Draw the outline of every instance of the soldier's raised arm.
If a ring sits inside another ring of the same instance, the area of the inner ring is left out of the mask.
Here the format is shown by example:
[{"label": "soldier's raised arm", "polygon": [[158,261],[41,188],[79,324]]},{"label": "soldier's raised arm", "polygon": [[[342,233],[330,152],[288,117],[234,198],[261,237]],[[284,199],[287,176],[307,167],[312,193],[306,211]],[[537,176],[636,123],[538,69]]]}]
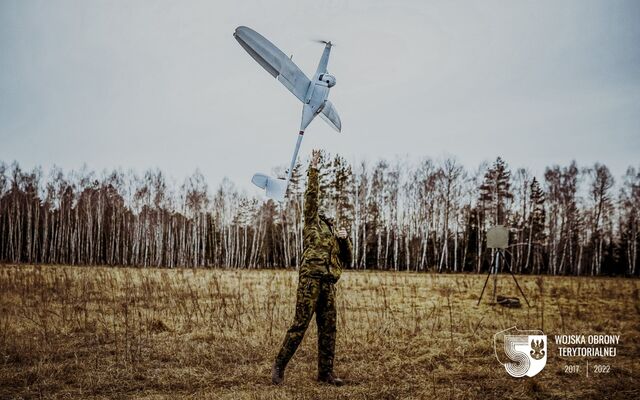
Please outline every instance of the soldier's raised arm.
[{"label": "soldier's raised arm", "polygon": [[313,150],[312,157],[308,171],[307,187],[305,193],[304,215],[305,221],[305,225],[310,224],[318,224],[319,214],[318,216],[319,188],[319,172],[317,166],[319,160],[320,154],[319,150]]}]

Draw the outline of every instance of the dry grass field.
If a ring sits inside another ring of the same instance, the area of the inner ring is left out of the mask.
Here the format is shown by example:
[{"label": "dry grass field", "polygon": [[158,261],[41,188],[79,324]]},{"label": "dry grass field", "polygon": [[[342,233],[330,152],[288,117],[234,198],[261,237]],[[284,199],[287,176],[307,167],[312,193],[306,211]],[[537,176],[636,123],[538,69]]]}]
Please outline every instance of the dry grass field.
[{"label": "dry grass field", "polygon": [[[488,295],[481,307],[475,305],[485,277],[481,275],[447,275],[377,272],[346,272],[338,286],[338,334],[336,372],[349,381],[348,387],[334,388],[316,382],[316,331],[313,323],[302,345],[287,370],[286,381],[282,388],[270,385],[270,365],[294,312],[296,273],[289,271],[253,271],[186,269],[144,269],[0,265],[0,398],[168,398],[279,399],[316,398],[341,399],[525,399],[640,398],[638,371],[640,355],[640,281],[628,279],[549,277],[518,277],[534,307],[515,309],[488,306]],[[521,329],[543,329],[549,336],[549,356],[546,368],[536,378],[510,378],[494,357],[493,334],[514,325]],[[622,335],[617,358],[602,361],[612,365],[609,374],[566,374],[563,367],[572,361],[558,357],[552,335],[561,333],[614,333]],[[499,294],[516,294],[515,286],[508,275],[499,277]]]}]

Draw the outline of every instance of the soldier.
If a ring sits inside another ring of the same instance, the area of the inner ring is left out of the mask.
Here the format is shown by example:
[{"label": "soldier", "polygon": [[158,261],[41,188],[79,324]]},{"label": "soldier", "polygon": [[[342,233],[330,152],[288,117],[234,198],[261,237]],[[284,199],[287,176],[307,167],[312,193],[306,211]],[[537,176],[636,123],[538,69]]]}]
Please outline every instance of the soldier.
[{"label": "soldier", "polygon": [[304,248],[302,264],[300,268],[296,299],[296,308],[294,320],[286,335],[281,348],[275,360],[272,370],[272,384],[281,384],[284,380],[284,373],[286,366],[301,342],[315,311],[318,336],[318,381],[338,386],[344,385],[343,381],[333,374],[333,364],[335,349],[336,325],[335,286],[342,272],[343,267],[351,263],[352,255],[351,245],[344,227],[336,232],[331,220],[319,213],[319,182],[317,165],[321,154],[318,150],[314,150],[308,173],[308,178],[304,208]]}]

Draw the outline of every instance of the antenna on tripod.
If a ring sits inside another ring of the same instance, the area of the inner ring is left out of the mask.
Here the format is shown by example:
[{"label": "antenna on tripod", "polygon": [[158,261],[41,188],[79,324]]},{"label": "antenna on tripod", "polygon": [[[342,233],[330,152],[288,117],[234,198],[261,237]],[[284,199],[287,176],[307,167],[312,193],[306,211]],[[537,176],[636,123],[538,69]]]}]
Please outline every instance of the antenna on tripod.
[{"label": "antenna on tripod", "polygon": [[488,230],[486,236],[487,244],[487,248],[494,250],[494,256],[477,303],[479,306],[488,282],[491,275],[493,275],[493,293],[491,305],[499,304],[512,307],[519,307],[520,305],[518,298],[512,298],[497,296],[497,276],[500,270],[500,264],[501,260],[511,275],[519,291],[522,295],[529,307],[531,307],[529,302],[518,282],[504,254],[508,247],[509,237],[509,231],[505,226],[497,225]]}]

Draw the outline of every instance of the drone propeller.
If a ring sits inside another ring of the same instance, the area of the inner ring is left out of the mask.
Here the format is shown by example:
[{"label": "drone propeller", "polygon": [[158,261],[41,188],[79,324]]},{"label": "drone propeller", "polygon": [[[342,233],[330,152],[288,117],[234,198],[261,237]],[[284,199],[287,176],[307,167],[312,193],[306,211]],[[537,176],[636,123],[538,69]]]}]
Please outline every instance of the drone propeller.
[{"label": "drone propeller", "polygon": [[320,39],[313,39],[312,41],[316,43],[319,43],[327,45],[334,46],[331,41],[328,41]]}]

